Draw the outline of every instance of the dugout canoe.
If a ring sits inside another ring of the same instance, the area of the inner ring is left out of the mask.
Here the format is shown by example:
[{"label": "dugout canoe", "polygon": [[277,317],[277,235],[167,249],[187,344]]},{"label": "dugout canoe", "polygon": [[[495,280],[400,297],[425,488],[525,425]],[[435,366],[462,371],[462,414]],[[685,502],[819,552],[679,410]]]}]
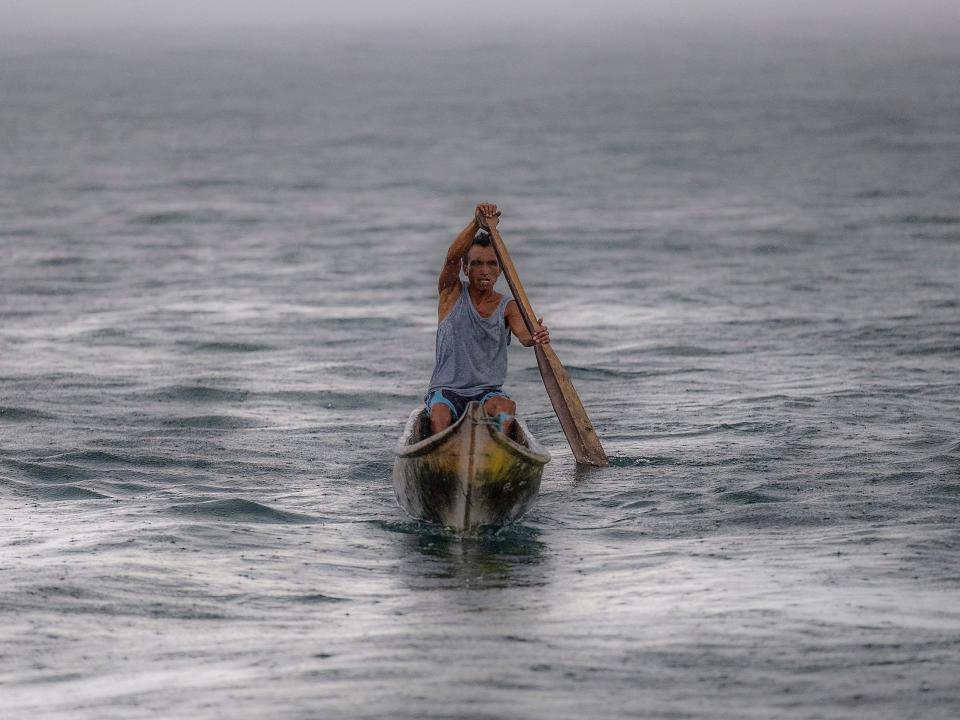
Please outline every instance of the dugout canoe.
[{"label": "dugout canoe", "polygon": [[424,409],[415,410],[410,416],[398,443],[392,479],[398,503],[410,517],[443,525],[459,531],[466,531],[489,525],[501,525],[520,518],[534,503],[539,490],[543,467],[550,459],[549,453],[534,439],[523,421],[517,417],[512,437],[505,436],[477,402],[471,402],[457,422],[436,435],[431,435],[428,415]]}]

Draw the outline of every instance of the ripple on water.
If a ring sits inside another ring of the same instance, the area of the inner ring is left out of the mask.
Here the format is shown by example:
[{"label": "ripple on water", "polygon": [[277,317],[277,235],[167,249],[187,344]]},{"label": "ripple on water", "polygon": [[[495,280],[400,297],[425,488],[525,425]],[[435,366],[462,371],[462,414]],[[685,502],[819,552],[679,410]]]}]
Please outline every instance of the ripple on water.
[{"label": "ripple on water", "polygon": [[381,406],[406,408],[408,413],[413,407],[411,396],[382,391],[377,389],[372,389],[362,392],[345,392],[329,390],[310,390],[276,391],[257,393],[256,398],[279,400],[294,403],[302,403],[330,408],[345,409],[367,409]]},{"label": "ripple on water", "polygon": [[[722,350],[695,345],[666,345],[662,346],[656,346],[644,349],[642,352],[647,354],[662,355],[668,357],[704,357],[721,356],[735,354],[733,351],[726,350]],[[748,352],[745,349],[738,352]]]},{"label": "ripple on water", "polygon": [[157,400],[173,400],[191,402],[242,402],[248,398],[250,390],[225,389],[202,385],[174,385],[161,388],[141,396]]},{"label": "ripple on water", "polygon": [[175,344],[180,346],[191,352],[237,353],[250,353],[277,350],[276,346],[262,343],[235,341],[179,341]]},{"label": "ripple on water", "polygon": [[47,482],[62,482],[74,480],[81,480],[90,478],[92,474],[84,468],[79,466],[63,463],[36,462],[22,461],[4,458],[1,462],[13,470],[17,475]]},{"label": "ripple on water", "polygon": [[93,500],[108,499],[108,496],[78,485],[67,483],[56,483],[39,485],[27,482],[19,482],[13,479],[0,477],[0,485],[9,487],[16,495],[36,500],[55,501],[84,500]]},{"label": "ripple on water", "polygon": [[312,605],[344,602],[348,599],[319,593],[312,593],[310,594],[290,596],[284,599],[291,602]]},{"label": "ripple on water", "polygon": [[253,501],[242,499],[226,499],[176,504],[170,507],[169,511],[181,515],[198,516],[213,519],[239,522],[256,523],[299,524],[309,524],[319,521],[314,517],[309,515],[279,510]]},{"label": "ripple on water", "polygon": [[[98,592],[75,584],[65,583],[49,583],[32,585],[4,597],[0,595],[0,604],[13,608],[34,606],[39,602],[49,611],[64,615],[79,614],[102,615],[111,617],[126,616],[138,616],[187,620],[206,619],[222,619],[228,617],[223,611],[223,602],[198,602],[194,599],[185,600],[173,599],[157,599],[157,596],[125,598],[126,587],[116,587]],[[122,576],[105,578],[107,583],[125,580]],[[143,582],[143,578],[137,578],[138,582]]]},{"label": "ripple on water", "polygon": [[348,476],[351,480],[369,480],[381,481],[391,477],[393,463],[392,460],[376,460],[358,464],[350,469]]},{"label": "ripple on water", "polygon": [[[667,370],[622,370],[599,367],[582,367],[574,365],[567,365],[566,369],[571,378],[586,380],[597,379],[601,380],[614,379],[632,379],[691,373],[706,371],[702,368],[679,368]],[[534,367],[527,371],[534,375],[537,371]]]},{"label": "ripple on water", "polygon": [[27,422],[39,420],[45,420],[56,419],[53,415],[29,408],[0,406],[0,422]]},{"label": "ripple on water", "polygon": [[929,473],[914,471],[903,471],[889,474],[874,476],[866,481],[871,484],[908,484],[919,481],[925,478]]},{"label": "ripple on water", "polygon": [[98,466],[107,466],[118,465],[138,467],[165,468],[208,469],[215,463],[206,458],[188,456],[170,457],[141,454],[121,454],[99,450],[75,450],[48,456],[45,461],[54,460],[86,463]]},{"label": "ripple on water", "polygon": [[947,483],[934,486],[929,489],[927,493],[929,498],[938,500],[942,502],[955,503],[960,503],[960,484],[952,483]]},{"label": "ripple on water", "polygon": [[132,216],[129,220],[130,224],[151,226],[168,225],[194,225],[215,223],[220,224],[254,224],[262,222],[262,218],[242,216],[232,216],[219,212],[210,211],[198,212],[171,210],[144,213]]},{"label": "ripple on water", "polygon": [[676,458],[665,456],[639,456],[635,457],[625,456],[613,456],[608,459],[612,466],[624,468],[630,467],[641,466],[679,465],[683,462]]},{"label": "ripple on water", "polygon": [[720,499],[725,502],[742,505],[749,505],[761,503],[773,503],[782,502],[783,499],[768,494],[753,490],[741,490],[737,491],[725,492],[720,495]]},{"label": "ripple on water", "polygon": [[259,422],[250,418],[234,415],[198,415],[196,416],[175,416],[161,417],[157,419],[159,426],[188,429],[231,430],[253,428],[261,426]]},{"label": "ripple on water", "polygon": [[901,224],[912,225],[955,225],[960,224],[960,217],[951,215],[939,215],[933,214],[929,215],[911,214],[905,214],[898,219]]},{"label": "ripple on water", "polygon": [[780,431],[786,428],[785,423],[774,421],[767,422],[751,421],[746,421],[735,423],[722,423],[715,427],[718,430],[730,430],[743,433],[754,433],[775,432]]},{"label": "ripple on water", "polygon": [[35,265],[42,267],[60,267],[77,265],[86,262],[85,258],[79,256],[63,255],[41,258],[35,261]]},{"label": "ripple on water", "polygon": [[960,340],[951,340],[953,341],[942,342],[934,341],[916,345],[906,348],[900,348],[896,351],[899,356],[912,356],[943,355],[954,356],[960,352]]}]

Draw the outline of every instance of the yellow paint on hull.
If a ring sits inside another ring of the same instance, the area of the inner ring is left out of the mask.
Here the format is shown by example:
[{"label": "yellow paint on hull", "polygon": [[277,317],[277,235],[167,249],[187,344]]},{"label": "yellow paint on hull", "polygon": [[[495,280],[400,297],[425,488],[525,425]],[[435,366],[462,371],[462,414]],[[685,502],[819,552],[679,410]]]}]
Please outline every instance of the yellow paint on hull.
[{"label": "yellow paint on hull", "polygon": [[500,525],[520,518],[536,500],[543,468],[550,457],[530,435],[524,423],[517,419],[518,442],[500,433],[478,403],[470,403],[461,418],[447,430],[431,436],[422,410],[412,412],[398,446],[393,473],[393,484],[399,505],[412,517],[437,523],[462,531],[486,525]]}]

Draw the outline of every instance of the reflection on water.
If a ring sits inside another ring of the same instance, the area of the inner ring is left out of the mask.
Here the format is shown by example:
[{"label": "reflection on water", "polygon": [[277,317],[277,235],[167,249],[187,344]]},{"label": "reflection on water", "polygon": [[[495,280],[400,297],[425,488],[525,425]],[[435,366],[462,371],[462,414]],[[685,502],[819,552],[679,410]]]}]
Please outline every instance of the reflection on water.
[{"label": "reflection on water", "polygon": [[[575,464],[573,470],[573,483],[575,484],[588,483],[598,474],[604,469],[586,465]],[[617,464],[611,460],[611,465],[615,465]]]},{"label": "reflection on water", "polygon": [[461,535],[447,529],[422,523],[391,524],[388,529],[398,533],[398,547],[401,557],[400,571],[406,582],[414,589],[471,587],[483,589],[538,586],[546,583],[545,571],[548,547],[540,538],[540,530],[517,524],[501,528],[485,528],[473,534]]}]

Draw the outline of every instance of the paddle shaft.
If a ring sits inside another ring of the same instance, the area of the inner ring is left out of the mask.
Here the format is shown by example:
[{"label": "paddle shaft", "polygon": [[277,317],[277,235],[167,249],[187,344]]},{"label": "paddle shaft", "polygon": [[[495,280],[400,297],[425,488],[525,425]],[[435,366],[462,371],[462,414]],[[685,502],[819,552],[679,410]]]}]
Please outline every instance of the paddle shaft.
[{"label": "paddle shaft", "polygon": [[[550,344],[543,345],[537,344],[534,348],[542,380],[577,463],[604,467],[609,464],[606,454],[568,374]],[[527,329],[532,334],[541,329],[519,277],[515,267],[497,228],[498,218],[486,218],[486,228],[490,233],[494,249]]]}]

